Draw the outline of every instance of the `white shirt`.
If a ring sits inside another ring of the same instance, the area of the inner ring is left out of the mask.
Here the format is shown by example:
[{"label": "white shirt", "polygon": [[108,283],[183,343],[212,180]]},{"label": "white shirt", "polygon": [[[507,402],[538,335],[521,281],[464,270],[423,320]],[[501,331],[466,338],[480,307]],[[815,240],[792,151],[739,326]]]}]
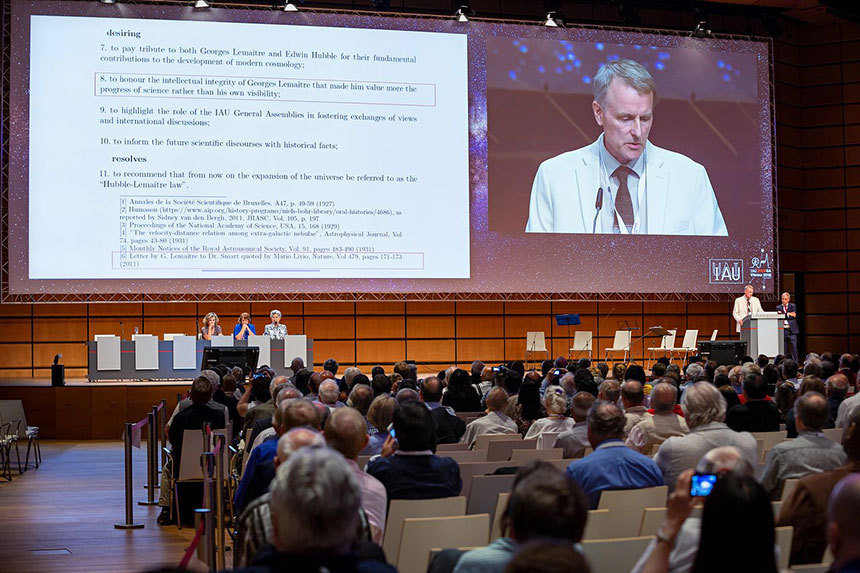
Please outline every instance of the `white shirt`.
[{"label": "white shirt", "polygon": [[575,422],[572,417],[564,417],[557,419],[547,417],[536,420],[529,428],[524,439],[530,439],[539,437],[542,433],[552,433],[556,432],[561,433],[573,429]]},{"label": "white shirt", "polygon": [[737,322],[742,321],[747,315],[764,312],[758,297],[752,296],[748,299],[743,295],[735,299],[732,316],[736,322],[736,329],[737,333],[741,332],[741,327]]},{"label": "white shirt", "polygon": [[470,449],[473,448],[476,440],[479,435],[488,434],[515,434],[519,432],[516,423],[507,416],[500,412],[496,411],[491,411],[486,415],[471,422],[466,426],[466,430],[461,440],[461,443],[468,443]]},{"label": "white shirt", "polygon": [[[644,174],[645,164],[644,151],[636,161],[625,166],[631,169],[633,173],[629,174],[627,178],[627,184],[633,208],[634,221],[624,221],[628,233],[647,234],[645,191],[644,184],[640,195],[640,182]],[[604,189],[604,196],[605,206],[601,213],[603,220],[604,228],[613,228],[613,233],[620,233],[619,226],[614,207],[615,201],[620,183],[619,178],[613,174],[622,164],[615,159],[605,147],[603,133],[599,138],[599,151],[601,160],[605,169],[602,178],[608,178],[608,190]],[[602,179],[605,183],[607,179]]]}]

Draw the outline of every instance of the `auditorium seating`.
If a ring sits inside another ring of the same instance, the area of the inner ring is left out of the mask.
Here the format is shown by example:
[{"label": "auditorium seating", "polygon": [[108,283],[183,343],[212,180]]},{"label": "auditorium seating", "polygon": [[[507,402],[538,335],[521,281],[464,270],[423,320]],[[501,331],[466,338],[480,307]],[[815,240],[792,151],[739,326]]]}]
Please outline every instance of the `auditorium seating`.
[{"label": "auditorium seating", "polygon": [[490,522],[488,514],[428,518],[408,518],[404,520],[399,554],[395,565],[401,573],[426,573],[431,549],[443,547],[472,546],[477,547],[487,545],[489,536]]},{"label": "auditorium seating", "polygon": [[488,443],[487,454],[487,461],[503,461],[510,460],[514,450],[535,450],[537,446],[537,439],[523,440],[519,434],[510,434],[507,440],[495,440]]},{"label": "auditorium seating", "polygon": [[[467,497],[461,497],[442,498],[422,500],[391,500],[389,504],[382,547],[388,561],[395,565],[399,557],[404,521],[408,518],[418,518],[460,516],[465,515]],[[459,542],[446,543],[444,546],[454,546],[463,544]],[[430,548],[440,546],[433,544]]]},{"label": "auditorium seating", "polygon": [[606,509],[588,510],[588,516],[583,538],[588,540],[597,539],[607,539],[613,537],[612,525],[613,525],[610,515],[610,510]]},{"label": "auditorium seating", "polygon": [[490,515],[491,522],[495,517],[496,509],[499,495],[503,493],[507,494],[511,491],[516,475],[514,473],[509,475],[477,475],[472,478],[472,483],[469,492],[466,514],[475,514],[486,513]]},{"label": "auditorium seating", "polygon": [[527,449],[518,449],[512,451],[511,462],[517,465],[523,465],[534,460],[560,460],[563,456],[563,448],[552,448],[550,449],[535,450]]},{"label": "auditorium seating", "polygon": [[611,530],[619,537],[632,537],[638,534],[641,525],[644,508],[655,507],[665,507],[668,491],[666,485],[642,489],[602,491],[597,509],[610,509]]},{"label": "auditorium seating", "polygon": [[487,450],[491,441],[519,441],[523,438],[518,434],[483,434],[478,436],[475,441],[475,445],[473,449],[478,450]]},{"label": "auditorium seating", "polygon": [[623,537],[625,538],[582,540],[583,552],[593,571],[598,572],[617,572],[630,571],[636,563],[654,536],[645,536],[643,537]]},{"label": "auditorium seating", "polygon": [[437,455],[445,457],[450,457],[459,463],[470,462],[483,462],[487,461],[487,450],[475,450],[473,451],[457,451],[437,452]]},{"label": "auditorium seating", "polygon": [[500,493],[497,500],[490,535],[490,542],[502,536],[501,522],[501,518],[511,493]]}]

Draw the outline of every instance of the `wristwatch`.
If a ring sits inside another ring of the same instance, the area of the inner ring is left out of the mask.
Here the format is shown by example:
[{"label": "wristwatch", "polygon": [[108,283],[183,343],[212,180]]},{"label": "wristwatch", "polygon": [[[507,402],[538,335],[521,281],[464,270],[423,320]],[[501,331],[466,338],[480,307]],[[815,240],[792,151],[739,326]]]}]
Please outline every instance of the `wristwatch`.
[{"label": "wristwatch", "polygon": [[661,527],[656,533],[657,542],[661,542],[669,544],[670,546],[674,545],[677,534],[673,535],[666,535]]}]

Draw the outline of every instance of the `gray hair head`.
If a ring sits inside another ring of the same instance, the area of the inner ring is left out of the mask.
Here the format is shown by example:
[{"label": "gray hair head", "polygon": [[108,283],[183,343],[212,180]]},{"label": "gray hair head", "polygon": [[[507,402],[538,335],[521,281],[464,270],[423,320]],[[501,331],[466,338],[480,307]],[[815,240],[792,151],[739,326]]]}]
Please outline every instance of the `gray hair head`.
[{"label": "gray hair head", "polygon": [[673,411],[677,398],[677,389],[673,384],[662,382],[655,385],[651,393],[651,405],[657,415]]},{"label": "gray hair head", "polygon": [[724,422],[727,404],[725,399],[713,384],[703,381],[698,382],[687,388],[682,397],[681,404],[687,424],[690,429],[712,422]]},{"label": "gray hair head", "polygon": [[302,398],[303,396],[302,392],[296,388],[293,384],[288,383],[276,388],[277,394],[275,398],[275,403],[279,404],[285,400]]},{"label": "gray hair head", "polygon": [[349,386],[351,386],[352,381],[355,376],[361,374],[361,370],[357,367],[353,367],[346,368],[343,375],[343,379],[345,383]]},{"label": "gray hair head", "polygon": [[615,403],[620,397],[621,390],[619,381],[607,380],[599,384],[599,394],[604,400]]},{"label": "gray hair head", "polygon": [[651,93],[656,104],[657,94],[656,84],[649,71],[636,61],[628,59],[620,59],[615,61],[602,64],[594,77],[593,84],[594,98],[599,104],[603,105],[606,94],[613,79],[617,79],[643,95]]},{"label": "gray hair head", "polygon": [[219,374],[212,370],[208,369],[200,371],[200,376],[207,378],[214,387],[219,387],[221,380]]},{"label": "gray hair head", "polygon": [[321,554],[327,552],[340,553],[347,549],[353,541],[357,530],[361,497],[359,485],[353,471],[341,455],[332,449],[322,448],[307,448],[292,455],[285,463],[280,465],[272,482],[270,507],[274,529],[274,544],[278,551],[286,553]]},{"label": "gray hair head", "polygon": [[395,398],[399,404],[401,404],[410,401],[420,401],[420,397],[417,391],[413,389],[409,388],[405,388],[400,390],[396,393]]},{"label": "gray hair head", "polygon": [[335,404],[339,395],[339,388],[337,383],[332,380],[326,380],[319,386],[319,398],[322,403],[329,405]]},{"label": "gray hair head", "polygon": [[569,372],[563,375],[559,381],[559,384],[564,390],[568,396],[572,396],[576,393],[575,378],[573,373]]},{"label": "gray hair head", "polygon": [[696,467],[696,472],[706,474],[718,474],[727,472],[745,476],[754,477],[754,469],[737,448],[733,446],[721,446],[713,449],[709,451],[701,458]]},{"label": "gray hair head", "polygon": [[625,415],[617,405],[607,402],[595,402],[588,415],[587,422],[593,436],[604,439],[617,438],[623,437],[626,424],[626,419]]},{"label": "gray hair head", "polygon": [[546,388],[545,395],[545,406],[548,415],[560,415],[565,413],[568,407],[568,405],[565,391],[559,385],[551,385]]},{"label": "gray hair head", "polygon": [[687,366],[685,373],[690,380],[694,380],[698,377],[703,376],[705,372],[701,365],[697,363],[692,363]]},{"label": "gray hair head", "polygon": [[361,414],[366,416],[370,406],[374,398],[373,390],[371,386],[363,384],[356,384],[352,389],[348,398],[348,405],[358,410]]},{"label": "gray hair head", "polygon": [[270,311],[270,317],[274,316],[275,315],[282,316],[282,314],[280,310],[274,309]]},{"label": "gray hair head", "polygon": [[279,438],[276,449],[278,461],[282,463],[288,460],[291,455],[300,449],[306,447],[321,447],[327,445],[322,434],[309,428],[301,427],[291,429]]}]

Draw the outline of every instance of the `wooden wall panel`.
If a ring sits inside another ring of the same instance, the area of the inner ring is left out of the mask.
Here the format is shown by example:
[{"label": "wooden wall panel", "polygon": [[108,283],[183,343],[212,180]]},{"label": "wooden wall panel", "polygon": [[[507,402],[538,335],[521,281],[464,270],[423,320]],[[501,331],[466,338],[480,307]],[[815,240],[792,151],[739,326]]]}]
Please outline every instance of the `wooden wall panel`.
[{"label": "wooden wall panel", "polygon": [[448,338],[453,339],[455,336],[455,320],[454,316],[408,316],[406,320],[406,331],[407,339],[434,338]]},{"label": "wooden wall panel", "polygon": [[[499,338],[505,336],[505,318],[502,316],[496,316],[489,315],[485,316],[458,316],[456,326],[456,332],[457,338]],[[508,317],[510,321],[514,317]]]},{"label": "wooden wall panel", "polygon": [[0,317],[30,317],[32,314],[32,309],[33,305],[27,304],[7,304],[3,305],[0,305]]},{"label": "wooden wall panel", "polygon": [[197,317],[197,303],[191,303],[175,302],[173,303],[145,303],[143,306],[143,312],[145,317]]},{"label": "wooden wall panel", "polygon": [[33,366],[38,367],[49,368],[53,362],[54,354],[63,354],[61,362],[68,367],[86,367],[87,363],[87,349],[85,343],[35,343],[33,346]]},{"label": "wooden wall panel", "polygon": [[502,362],[505,358],[505,350],[504,339],[457,339],[457,358],[458,362],[470,362],[478,359],[486,362]]},{"label": "wooden wall panel", "polygon": [[[166,333],[176,334],[181,333],[192,335],[197,335],[197,319],[193,316],[183,316],[171,317],[159,316],[157,317],[145,317],[143,322],[142,333],[155,335],[162,339]],[[225,335],[232,333],[232,325],[221,322],[222,331]]]},{"label": "wooden wall panel", "polygon": [[327,339],[351,339],[355,337],[355,320],[354,316],[310,316],[305,318],[304,324],[305,328],[305,334],[310,338],[322,340]]},{"label": "wooden wall panel", "polygon": [[404,340],[389,340],[367,341],[362,341],[356,342],[357,350],[357,362],[361,364],[392,364],[405,358],[406,350],[406,345]]},{"label": "wooden wall panel", "polygon": [[55,411],[55,417],[57,421],[57,432],[62,434],[66,439],[92,439],[92,389],[83,387],[65,387],[56,392]]},{"label": "wooden wall panel", "polygon": [[554,316],[550,318],[552,329],[552,337],[568,336],[569,331],[572,339],[576,330],[584,330],[593,332],[593,333],[597,331],[599,321],[597,315],[586,315],[580,314],[581,325],[575,326],[558,325]]},{"label": "wooden wall panel", "polygon": [[0,344],[0,364],[5,368],[12,368],[16,369],[32,367],[32,346],[29,344]]},{"label": "wooden wall panel", "polygon": [[504,314],[504,303],[496,301],[457,301],[456,306],[456,312],[458,315],[479,314],[485,314],[500,315]]},{"label": "wooden wall panel", "polygon": [[405,318],[402,316],[358,316],[355,321],[356,338],[361,339],[383,339],[394,338],[403,339],[405,332]]},{"label": "wooden wall panel", "polygon": [[401,315],[405,314],[405,303],[398,301],[364,301],[356,303],[356,314],[377,315]]},{"label": "wooden wall panel", "polygon": [[345,341],[314,341],[314,364],[319,367],[329,358],[336,358],[343,368],[344,367],[363,360],[356,360],[355,347],[355,342],[351,340]]},{"label": "wooden wall panel", "polygon": [[218,316],[223,329],[225,325],[232,325],[236,323],[238,318],[241,313],[251,311],[251,307],[250,303],[223,303],[207,302],[207,303],[197,303],[197,314],[201,323],[204,316],[210,312],[215,312]]},{"label": "wooden wall panel", "polygon": [[455,362],[456,345],[454,339],[442,340],[415,340],[409,339],[406,346],[408,358],[414,360],[419,363],[434,363],[451,364]]},{"label": "wooden wall panel", "polygon": [[250,313],[255,316],[265,316],[268,324],[271,311],[275,309],[279,310],[283,316],[302,316],[304,313],[302,302],[275,301],[273,302],[252,302]]},{"label": "wooden wall panel", "polygon": [[137,317],[92,317],[88,319],[89,325],[89,338],[93,340],[95,335],[106,334],[113,334],[119,336],[124,334],[124,339],[130,339],[134,332],[134,328],[138,328],[142,333],[143,325],[143,318],[139,316]]},{"label": "wooden wall panel", "polygon": [[103,316],[130,317],[134,316],[139,317],[143,314],[142,304],[138,303],[99,303],[88,305],[88,316]]},{"label": "wooden wall panel", "polygon": [[25,318],[21,318],[4,318],[0,319],[0,342],[30,342],[32,338],[31,326],[33,321],[30,317]]},{"label": "wooden wall panel", "polygon": [[305,316],[334,315],[355,315],[355,303],[351,302],[308,302],[304,304],[304,312]]},{"label": "wooden wall panel", "polygon": [[455,302],[451,301],[410,301],[406,303],[406,313],[410,315],[451,315],[455,314]]},{"label": "wooden wall panel", "polygon": [[[84,317],[88,316],[88,304],[60,303],[53,303],[51,304],[22,305],[27,307],[32,306],[32,310],[33,316],[56,317]],[[21,305],[8,305],[14,307],[23,306]]]},{"label": "wooden wall panel", "polygon": [[86,318],[33,318],[33,339],[38,342],[49,342],[53,341],[62,342],[82,342],[88,339],[87,329],[88,325]]}]

